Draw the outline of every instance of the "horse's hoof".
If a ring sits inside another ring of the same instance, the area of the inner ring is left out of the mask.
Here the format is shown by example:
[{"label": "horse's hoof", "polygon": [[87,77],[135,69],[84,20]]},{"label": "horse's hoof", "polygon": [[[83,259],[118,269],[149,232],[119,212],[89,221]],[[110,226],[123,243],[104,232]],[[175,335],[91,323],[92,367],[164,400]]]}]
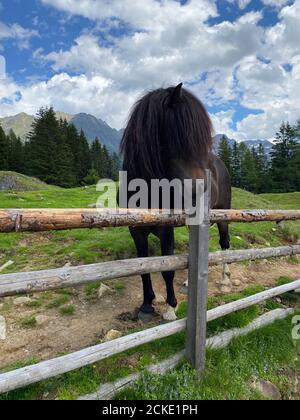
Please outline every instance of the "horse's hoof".
[{"label": "horse's hoof", "polygon": [[165,323],[175,321],[177,320],[176,311],[179,308],[177,307],[175,308],[169,305],[167,305],[167,310],[162,316],[162,322]]},{"label": "horse's hoof", "polygon": [[150,313],[146,313],[141,311],[139,311],[138,316],[138,320],[144,323],[148,323],[152,322],[155,317],[155,313],[154,312]]}]

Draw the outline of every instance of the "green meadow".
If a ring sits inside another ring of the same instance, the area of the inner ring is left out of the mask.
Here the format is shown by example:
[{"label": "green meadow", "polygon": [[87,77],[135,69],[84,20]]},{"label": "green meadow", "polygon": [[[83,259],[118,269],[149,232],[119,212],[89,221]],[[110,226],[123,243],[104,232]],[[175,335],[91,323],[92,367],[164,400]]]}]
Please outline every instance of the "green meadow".
[{"label": "green meadow", "polygon": [[[110,382],[138,371],[144,372],[141,378],[130,388],[117,395],[118,399],[263,399],[262,395],[250,385],[257,378],[271,381],[278,387],[284,399],[290,399],[293,395],[294,384],[288,373],[293,372],[300,373],[299,352],[299,343],[292,342],[291,333],[291,317],[242,338],[236,339],[225,349],[216,351],[208,350],[206,374],[200,383],[193,369],[184,361],[175,369],[163,376],[158,376],[147,373],[145,369],[148,365],[158,362],[184,348],[185,336],[181,334],[140,347],[70,373],[0,396],[0,400],[49,398],[58,399],[75,399],[82,395],[93,392],[103,383]],[[8,234],[0,234],[0,265],[10,260],[15,263],[3,273],[59,267],[70,261],[72,265],[135,257],[134,245],[126,228],[114,228],[112,229],[84,229],[59,232]],[[96,202],[98,195],[95,187],[79,188],[67,190],[54,187],[45,190],[22,192],[0,192],[0,208],[82,208]],[[230,229],[233,249],[276,246],[298,243],[300,235],[300,222],[287,222],[283,228],[273,223],[245,224],[231,224]],[[300,209],[300,193],[254,195],[242,190],[234,189],[233,208],[256,209]],[[275,300],[271,300],[262,305],[255,306],[213,322],[208,325],[210,335],[232,328],[245,326],[267,310],[288,306],[299,308],[299,298],[288,295],[279,303]],[[210,298],[208,305],[212,308],[228,301],[235,300],[261,291],[263,287],[257,286],[246,290],[238,295],[230,295],[225,298]],[[68,294],[66,293],[50,302],[51,307],[58,307],[63,317],[73,313],[73,306],[68,304]],[[188,232],[186,228],[178,228],[176,232],[176,253],[187,251]],[[214,225],[211,229],[210,251],[218,250],[218,230]],[[13,369],[37,362],[37,359],[22,361],[14,366],[6,366],[2,371]],[[157,239],[151,238],[151,254],[159,253],[159,248]],[[187,308],[183,302],[178,310],[179,317],[185,317]],[[34,319],[24,319],[24,328],[33,326]],[[278,279],[279,284],[293,279]]]}]

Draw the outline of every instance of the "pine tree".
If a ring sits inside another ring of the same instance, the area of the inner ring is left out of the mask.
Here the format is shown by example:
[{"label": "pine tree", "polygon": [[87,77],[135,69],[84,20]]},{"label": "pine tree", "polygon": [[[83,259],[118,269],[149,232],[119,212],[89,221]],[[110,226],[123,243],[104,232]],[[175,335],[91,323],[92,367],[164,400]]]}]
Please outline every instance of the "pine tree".
[{"label": "pine tree", "polygon": [[112,165],[112,178],[114,181],[118,181],[119,177],[119,172],[121,168],[121,162],[120,158],[118,154],[114,152],[112,156],[111,155]]},{"label": "pine tree", "polygon": [[288,123],[282,123],[278,133],[276,135],[276,141],[272,148],[271,157],[271,167],[270,171],[272,186],[272,190],[275,192],[285,192],[294,191],[296,187],[295,176],[296,165],[297,159],[296,160],[298,146],[296,140],[296,130]]},{"label": "pine tree", "polygon": [[84,184],[89,185],[95,185],[99,181],[99,177],[98,173],[95,168],[91,168],[89,172],[85,178],[84,179]]},{"label": "pine tree", "polygon": [[77,169],[77,181],[79,185],[83,185],[84,183],[84,179],[87,175],[89,172],[91,168],[91,159],[89,145],[83,130],[81,130],[78,140],[78,147],[76,159]]},{"label": "pine tree", "polygon": [[100,142],[98,138],[96,138],[93,142],[91,146],[91,157],[92,167],[97,174],[98,178],[98,180],[105,177],[104,156],[103,149]]},{"label": "pine tree", "polygon": [[235,141],[233,146],[232,153],[232,160],[231,164],[232,178],[232,185],[235,187],[240,188],[241,186],[241,155],[237,141],[236,143]]},{"label": "pine tree", "polygon": [[260,143],[258,148],[256,152],[255,153],[255,161],[256,165],[257,179],[256,183],[255,190],[256,193],[260,193],[267,192],[270,182],[268,178],[268,159],[265,153],[265,151],[264,146]]},{"label": "pine tree", "polygon": [[48,183],[63,186],[69,186],[73,185],[73,178],[72,157],[70,149],[65,140],[63,134],[60,124],[56,118],[53,108],[40,109],[32,125],[32,130],[28,138],[28,143],[26,146],[26,161],[27,172],[31,175],[35,176]]},{"label": "pine tree", "polygon": [[13,130],[10,130],[8,137],[9,148],[8,157],[8,164],[9,170],[14,171],[19,173],[23,173],[25,168],[24,167],[24,147],[22,142],[20,138],[16,136]]},{"label": "pine tree", "polygon": [[226,136],[223,135],[220,142],[219,147],[218,154],[221,160],[223,161],[227,168],[231,176],[232,174],[232,151]]},{"label": "pine tree", "polygon": [[8,139],[0,124],[0,170],[8,170],[8,160],[9,148],[9,144]]}]

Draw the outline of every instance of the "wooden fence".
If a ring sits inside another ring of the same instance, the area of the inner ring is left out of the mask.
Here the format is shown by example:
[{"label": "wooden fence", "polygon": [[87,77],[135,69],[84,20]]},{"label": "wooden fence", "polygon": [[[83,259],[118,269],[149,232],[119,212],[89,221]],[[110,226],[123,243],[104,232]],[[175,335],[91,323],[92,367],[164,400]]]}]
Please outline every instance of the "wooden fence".
[{"label": "wooden fence", "polygon": [[[155,371],[160,365],[163,372],[167,367],[172,367],[185,354],[195,368],[202,372],[205,366],[205,353],[207,345],[220,346],[236,335],[244,334],[252,328],[239,332],[233,331],[206,341],[206,326],[208,322],[282,294],[300,289],[300,280],[207,311],[208,266],[212,265],[294,255],[300,254],[300,245],[261,249],[208,253],[209,228],[211,223],[220,221],[251,222],[294,220],[300,220],[300,211],[268,210],[209,210],[209,194],[205,193],[205,211],[204,220],[196,226],[190,226],[190,255],[185,255],[136,259],[103,263],[77,267],[67,267],[50,270],[0,275],[0,297],[11,296],[61,288],[78,286],[93,281],[102,281],[122,277],[164,271],[189,269],[189,302],[187,319],[175,321],[126,336],[73,353],[12,371],[0,374],[0,394],[38,382],[83,367],[137,346],[170,336],[187,329],[187,341],[186,352],[175,356],[164,363],[151,369]],[[160,225],[165,224],[179,226],[186,224],[186,216],[166,215],[159,212],[124,211],[124,214],[84,209],[70,209],[8,210],[0,210],[0,232],[40,231],[121,226],[152,225]],[[255,327],[267,324],[290,314],[290,310],[273,312],[254,323]],[[127,380],[122,380],[120,384],[127,384],[137,376]],[[111,393],[114,386],[109,388]]]}]

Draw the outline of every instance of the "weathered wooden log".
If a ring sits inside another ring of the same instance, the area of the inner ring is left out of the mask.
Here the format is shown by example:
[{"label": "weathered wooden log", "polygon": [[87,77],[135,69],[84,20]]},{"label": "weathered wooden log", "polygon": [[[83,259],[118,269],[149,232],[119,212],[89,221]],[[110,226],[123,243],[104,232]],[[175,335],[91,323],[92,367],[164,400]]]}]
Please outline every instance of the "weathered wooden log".
[{"label": "weathered wooden log", "polygon": [[[153,341],[173,335],[186,329],[186,319],[184,319],[155,327],[139,332],[108,342],[104,343],[73,353],[9,372],[0,374],[0,393],[6,392],[57,376],[64,373],[92,364],[104,359],[122,352]],[[208,311],[207,316],[208,323],[209,322],[234,312],[262,302],[268,299],[300,288],[300,280],[258,294]]]},{"label": "weathered wooden log", "polygon": [[[293,314],[294,310],[292,309],[276,309],[261,316],[245,327],[240,329],[234,329],[226,331],[206,340],[206,348],[219,349],[224,348],[229,345],[231,341],[235,338],[247,335],[251,332],[269,325],[276,321],[283,319]],[[121,391],[129,387],[143,375],[139,372],[112,383],[102,385],[96,392],[79,398],[79,400],[105,400],[112,399],[116,393]],[[184,358],[186,352],[182,351],[167,359],[162,362],[150,366],[146,368],[147,371],[152,373],[161,375],[176,367],[180,361]]]},{"label": "weathered wooden log", "polygon": [[282,286],[276,287],[254,295],[250,296],[246,298],[223,305],[209,311],[208,314],[208,321],[212,321],[214,320],[249,307],[263,302],[267,300],[284,294],[298,289],[300,286],[300,279]]},{"label": "weathered wooden log", "polygon": [[[166,225],[183,226],[186,222],[186,215],[165,214],[160,211],[122,210],[117,211],[105,209],[1,209],[0,212],[0,232],[4,233],[11,232],[40,231],[60,230],[86,228],[95,228],[125,226],[156,225]],[[250,222],[295,220],[300,219],[300,210],[212,210],[210,214],[210,220],[212,223],[221,221],[236,222]]]},{"label": "weathered wooden log", "polygon": [[162,325],[119,338],[115,340],[107,342],[73,353],[19,369],[11,372],[0,374],[0,394],[5,392],[32,384],[91,364],[122,352],[153,341],[170,336],[178,332],[186,330],[186,320],[180,320],[171,323]]},{"label": "weathered wooden log", "polygon": [[281,257],[296,255],[300,254],[300,245],[290,245],[292,246],[287,246],[271,248],[256,248],[243,250],[225,251],[221,251],[210,253],[209,260],[209,265],[218,265],[235,263],[245,261],[253,261],[262,259],[266,259],[276,257],[276,258]]},{"label": "weathered wooden log", "polygon": [[[102,385],[99,390],[92,394],[87,395],[80,398],[77,400],[105,400],[112,399],[116,393],[121,391],[130,386],[142,376],[142,372],[140,372],[130,375],[115,382]],[[185,355],[185,350],[177,353],[171,357],[157,364],[151,365],[145,369],[148,371],[155,374],[163,374],[177,366],[179,362],[183,359]]]},{"label": "weathered wooden log", "polygon": [[[12,296],[22,294],[27,294],[69,287],[75,287],[96,281],[105,281],[113,279],[149,273],[162,272],[174,270],[183,270],[188,268],[188,255],[180,255],[176,256],[156,257],[124,260],[87,265],[30,272],[8,274],[0,275],[0,297]],[[218,265],[243,261],[263,259],[273,257],[280,257],[300,254],[300,245],[275,248],[257,249],[253,249],[237,251],[224,251],[209,254],[209,265]]]}]

